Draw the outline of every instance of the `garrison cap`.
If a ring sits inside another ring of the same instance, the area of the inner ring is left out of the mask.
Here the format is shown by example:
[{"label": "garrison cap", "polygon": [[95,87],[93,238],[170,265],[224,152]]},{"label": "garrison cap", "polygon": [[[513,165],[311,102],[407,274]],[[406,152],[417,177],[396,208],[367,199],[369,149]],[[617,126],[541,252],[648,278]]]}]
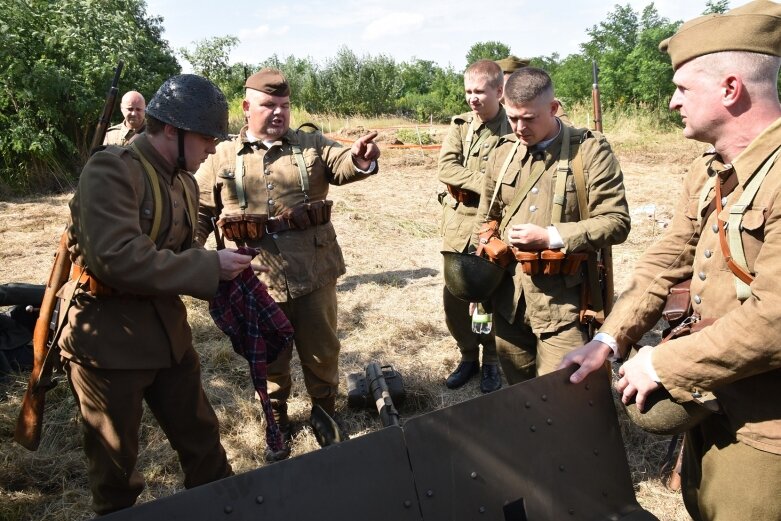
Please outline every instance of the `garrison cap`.
[{"label": "garrison cap", "polygon": [[517,57],[513,55],[512,55],[500,60],[496,60],[496,62],[500,67],[504,74],[510,74],[521,68],[525,67],[529,65],[530,61],[529,59],[522,59]]},{"label": "garrison cap", "polygon": [[280,70],[272,68],[264,68],[248,77],[245,83],[245,87],[265,93],[273,96],[277,96],[281,97],[290,96],[290,88],[287,80]]},{"label": "garrison cap", "polygon": [[745,51],[777,56],[781,56],[781,3],[765,0],[756,0],[722,14],[711,14],[695,18],[683,24],[673,36],[662,41],[659,46],[660,51],[667,52],[670,56],[674,70],[691,59],[708,54],[725,51]]}]

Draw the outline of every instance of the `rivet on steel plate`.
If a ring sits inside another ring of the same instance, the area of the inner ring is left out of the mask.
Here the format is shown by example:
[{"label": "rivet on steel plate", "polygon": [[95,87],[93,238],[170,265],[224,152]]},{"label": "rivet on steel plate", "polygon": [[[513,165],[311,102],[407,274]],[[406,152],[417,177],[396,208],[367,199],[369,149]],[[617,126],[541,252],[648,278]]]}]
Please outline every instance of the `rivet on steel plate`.
[{"label": "rivet on steel plate", "polygon": [[549,425],[549,426],[553,424],[553,420],[550,418],[549,417],[546,421],[547,425]]},{"label": "rivet on steel plate", "polygon": [[486,512],[486,508],[484,506],[480,506],[482,507],[479,507],[479,513],[484,514]]},{"label": "rivet on steel plate", "polygon": [[405,508],[410,508],[412,504],[413,503],[409,500],[405,500],[403,504]]},{"label": "rivet on steel plate", "polygon": [[597,456],[599,455],[599,451],[598,449],[594,449],[593,452],[594,455]]},{"label": "rivet on steel plate", "polygon": [[532,432],[536,432],[536,427],[535,425],[531,425],[530,427],[530,431]]},{"label": "rivet on steel plate", "polygon": [[542,400],[545,401],[547,400],[547,395],[543,394],[541,397]]},{"label": "rivet on steel plate", "polygon": [[433,497],[434,493],[433,490],[430,489],[426,491],[426,496],[429,497]]},{"label": "rivet on steel plate", "polygon": [[570,515],[574,515],[575,514],[575,510],[571,508],[568,511],[568,512]]},{"label": "rivet on steel plate", "polygon": [[589,400],[588,404],[593,407],[594,403],[594,401],[593,400]]},{"label": "rivet on steel plate", "polygon": [[478,473],[474,471],[470,473],[470,477],[473,479],[476,479],[478,477]]},{"label": "rivet on steel plate", "polygon": [[563,471],[564,473],[565,467],[564,465],[560,465],[559,468],[559,469],[562,473]]},{"label": "rivet on steel plate", "polygon": [[264,501],[264,497],[262,496],[257,496],[255,501],[257,502],[255,503],[262,504]]},{"label": "rivet on steel plate", "polygon": [[525,408],[531,408],[531,403],[527,401],[526,403],[525,401]]},{"label": "rivet on steel plate", "polygon": [[233,511],[233,507],[229,505],[228,505],[224,507],[224,512],[227,514],[231,514]]}]

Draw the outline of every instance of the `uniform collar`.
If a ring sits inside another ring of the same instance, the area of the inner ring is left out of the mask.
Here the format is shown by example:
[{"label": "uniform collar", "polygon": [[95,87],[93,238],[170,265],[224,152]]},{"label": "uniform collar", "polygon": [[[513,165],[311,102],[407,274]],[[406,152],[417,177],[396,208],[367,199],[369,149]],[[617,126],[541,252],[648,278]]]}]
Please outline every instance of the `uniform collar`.
[{"label": "uniform collar", "polygon": [[769,156],[778,148],[781,143],[781,118],[778,118],[752,141],[734,160],[732,164],[737,174],[739,184],[744,185],[748,180],[762,165]]},{"label": "uniform collar", "polygon": [[178,173],[179,169],[162,156],[150,142],[146,134],[142,133],[133,141],[133,145],[135,145],[141,153],[158,173],[162,173],[169,183],[173,182],[174,176]]},{"label": "uniform collar", "polygon": [[[250,141],[247,136],[247,132],[248,126],[244,126],[241,130],[239,135],[239,139],[236,140],[236,151],[237,153],[250,151],[259,148],[266,148],[264,144],[260,144],[256,141]],[[287,142],[291,144],[298,144],[298,138],[296,132],[289,128],[283,136],[272,143],[272,146],[282,146]]]}]

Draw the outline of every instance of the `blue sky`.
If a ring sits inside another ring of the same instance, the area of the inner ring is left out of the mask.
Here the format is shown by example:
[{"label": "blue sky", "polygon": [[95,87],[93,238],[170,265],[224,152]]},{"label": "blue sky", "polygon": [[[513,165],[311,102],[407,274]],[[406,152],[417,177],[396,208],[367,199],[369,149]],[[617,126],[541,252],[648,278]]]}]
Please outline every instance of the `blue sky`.
[{"label": "blue sky", "polygon": [[[174,50],[184,47],[194,48],[194,41],[217,36],[234,35],[242,41],[231,54],[232,61],[256,64],[275,54],[283,58],[293,55],[299,58],[310,57],[321,64],[335,56],[339,47],[346,46],[359,56],[385,54],[400,62],[415,58],[435,61],[441,66],[451,65],[458,70],[464,69],[467,51],[476,42],[494,40],[509,45],[513,53],[519,56],[549,55],[557,51],[562,57],[579,51],[579,44],[587,40],[586,30],[599,22],[619,4],[629,4],[639,13],[651,0],[523,0],[490,2],[451,0],[312,0],[269,3],[244,0],[230,0],[220,4],[211,0],[147,0],[147,14],[163,17],[164,35]],[[671,20],[687,20],[701,14],[705,7],[705,0],[655,0],[655,5],[660,15]],[[732,8],[745,4],[749,0],[731,0]]]}]

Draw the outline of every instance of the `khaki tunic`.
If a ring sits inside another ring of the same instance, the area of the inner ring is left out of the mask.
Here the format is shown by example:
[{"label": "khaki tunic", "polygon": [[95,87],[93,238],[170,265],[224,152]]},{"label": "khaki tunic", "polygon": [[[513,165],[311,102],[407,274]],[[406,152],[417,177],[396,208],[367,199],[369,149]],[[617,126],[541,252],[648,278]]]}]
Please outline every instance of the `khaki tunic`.
[{"label": "khaki tunic", "polygon": [[[500,106],[497,116],[482,124],[472,112],[466,113],[453,117],[447,136],[443,143],[438,163],[439,181],[457,188],[470,191],[479,196],[490,157],[500,137],[511,131],[504,108]],[[467,248],[474,228],[478,204],[470,205],[458,203],[448,192],[442,198],[443,212],[441,228],[444,250],[462,252]],[[470,150],[464,150],[471,124],[474,127]]]},{"label": "khaki tunic", "polygon": [[125,125],[124,121],[120,123],[112,126],[106,130],[106,134],[104,138],[103,145],[110,145],[123,146],[127,145],[134,136],[145,131],[145,124],[137,131]]},{"label": "khaki tunic", "polygon": [[[699,390],[714,391],[738,440],[757,449],[781,454],[781,358],[781,189],[781,161],[775,162],[742,221],[743,246],[749,270],[757,276],[751,286],[751,295],[742,305],[737,298],[733,274],[727,266],[719,243],[716,211],[712,213],[704,225],[699,222],[700,196],[708,178],[726,170],[717,155],[710,152],[695,160],[685,180],[672,222],[658,243],[651,247],[639,261],[631,284],[618,301],[601,330],[613,336],[624,349],[639,340],[660,318],[666,296],[671,286],[690,277],[693,309],[703,317],[718,318],[717,322],[698,333],[670,341],[654,348],[652,361],[663,385],[677,401],[689,401]],[[720,217],[726,221],[731,207],[737,202],[748,180],[781,143],[781,122],[780,118],[751,143],[733,162],[739,185],[728,198]]]},{"label": "khaki tunic", "polygon": [[[279,216],[286,210],[305,202],[299,171],[290,144],[300,144],[309,180],[308,197],[310,201],[326,200],[330,184],[341,185],[367,178],[372,174],[358,172],[353,164],[350,149],[326,138],[320,133],[310,133],[290,130],[267,150],[263,144],[258,150],[246,142],[246,127],[237,138],[219,144],[216,154],[209,157],[195,175],[201,190],[197,241],[203,243],[212,230],[210,218],[241,213],[235,178],[237,153],[243,157],[244,185],[248,204],[247,213]],[[270,294],[278,303],[305,295],[334,281],[346,271],[343,257],[332,222],[304,230],[293,230],[272,234],[264,234],[261,240],[248,242],[248,246],[260,248],[258,260],[272,269],[259,276],[267,286]],[[219,187],[223,207],[221,212],[215,207],[214,190]]]},{"label": "khaki tunic", "polygon": [[[582,140],[579,146],[583,162],[590,218],[580,221],[575,184],[572,174],[567,177],[562,222],[555,224],[563,240],[565,252],[594,251],[605,246],[619,244],[625,240],[630,230],[630,221],[620,166],[608,143],[602,135],[582,129],[570,128],[571,143],[576,144]],[[526,275],[515,262],[508,269],[511,275],[505,278],[493,296],[494,312],[500,314],[510,323],[514,323],[519,309],[524,309],[524,320],[538,336],[543,333],[553,333],[577,323],[579,318],[581,274],[569,275]],[[528,179],[533,160],[532,155],[525,146],[520,145],[503,178],[495,202],[491,204],[500,171],[517,138],[511,134],[501,139],[489,166],[490,175],[483,186],[477,222],[481,223],[487,220],[501,221],[516,193]],[[544,150],[545,171],[528,193],[518,210],[500,232],[503,239],[509,244],[508,232],[512,225],[529,223],[544,227],[551,225],[552,205],[562,138],[562,133]],[[574,158],[575,150],[573,146],[569,161]]]},{"label": "khaki tunic", "polygon": [[[186,198],[190,198],[193,209],[197,203],[197,186],[192,174],[177,169],[161,157],[143,135],[135,142],[158,174],[162,191],[161,226],[156,245],[148,236],[155,211],[151,189],[140,163],[127,148],[109,147],[94,154],[82,171],[77,191],[70,203],[72,224],[69,229],[69,248],[74,264],[88,268],[102,282],[121,293],[114,297],[96,297],[78,290],[60,339],[63,356],[84,365],[104,369],[147,369],[169,367],[173,359],[179,361],[187,350],[192,349],[192,336],[180,293],[207,300],[216,293],[219,276],[219,261],[216,253],[192,247],[195,226],[187,212]],[[69,297],[74,284],[69,282],[61,291],[61,296]]]}]

